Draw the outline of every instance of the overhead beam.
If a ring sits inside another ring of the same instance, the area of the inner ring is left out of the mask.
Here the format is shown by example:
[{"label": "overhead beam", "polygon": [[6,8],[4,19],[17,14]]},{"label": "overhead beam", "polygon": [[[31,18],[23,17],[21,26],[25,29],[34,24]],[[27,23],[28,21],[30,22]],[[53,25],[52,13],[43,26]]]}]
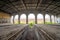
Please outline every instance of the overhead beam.
[{"label": "overhead beam", "polygon": [[24,0],[21,0],[23,5],[24,5],[25,9],[27,9],[27,7],[25,3],[24,4]]},{"label": "overhead beam", "polygon": [[49,12],[53,13],[54,11],[54,10],[58,8],[58,6],[56,7]]},{"label": "overhead beam", "polygon": [[11,15],[13,13],[10,13],[4,10],[0,9],[0,12],[4,12]]},{"label": "overhead beam", "polygon": [[17,8],[17,12],[21,11],[16,7],[15,6],[10,0],[9,1],[9,2],[16,10]]},{"label": "overhead beam", "polygon": [[36,10],[37,8],[42,2],[42,0],[38,0],[36,7]]},{"label": "overhead beam", "polygon": [[45,12],[49,6],[54,2],[52,0],[44,10]]},{"label": "overhead beam", "polygon": [[55,5],[58,7],[56,7],[50,11],[53,11],[59,7],[60,7],[60,5],[58,6],[57,6],[59,4]]},{"label": "overhead beam", "polygon": [[[16,7],[12,5],[8,5],[12,3],[11,2],[7,0],[8,1],[2,0],[4,3],[5,1],[5,5],[9,6],[9,8],[15,9],[16,12],[18,12]],[[11,7],[10,8],[10,6],[11,6]]]}]

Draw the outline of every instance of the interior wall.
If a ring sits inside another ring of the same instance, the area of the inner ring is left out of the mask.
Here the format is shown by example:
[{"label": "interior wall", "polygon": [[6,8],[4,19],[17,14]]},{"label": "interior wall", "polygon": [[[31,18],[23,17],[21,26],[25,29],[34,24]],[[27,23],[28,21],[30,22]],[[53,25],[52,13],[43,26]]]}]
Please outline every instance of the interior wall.
[{"label": "interior wall", "polygon": [[0,12],[0,23],[10,23],[10,14],[2,12]]}]

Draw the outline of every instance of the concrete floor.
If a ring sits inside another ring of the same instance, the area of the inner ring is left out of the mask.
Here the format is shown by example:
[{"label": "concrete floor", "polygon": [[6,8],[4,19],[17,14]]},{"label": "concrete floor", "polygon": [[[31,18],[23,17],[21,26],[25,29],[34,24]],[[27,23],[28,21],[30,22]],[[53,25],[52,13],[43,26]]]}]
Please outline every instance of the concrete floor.
[{"label": "concrete floor", "polygon": [[53,35],[58,39],[56,40],[60,39],[60,25],[58,24],[54,24],[52,25],[38,25],[38,26],[46,31],[50,34],[52,34],[51,37]]},{"label": "concrete floor", "polygon": [[26,25],[13,25],[9,24],[11,25],[7,24],[9,25],[5,24],[1,24],[3,25],[0,25],[0,39],[2,39],[2,40],[7,37],[12,35],[24,28]]},{"label": "concrete floor", "polygon": [[[21,30],[26,26],[28,25],[23,24],[25,25],[7,25],[7,23],[5,27],[5,25],[0,25],[0,40],[2,38],[2,40],[5,40],[3,38],[5,38],[12,35],[18,31]],[[60,25],[54,24],[56,25],[47,25],[41,24],[37,24],[36,26],[43,29],[45,31],[49,34],[52,34],[50,35],[54,37],[54,35],[56,39],[59,40],[60,38]]]}]

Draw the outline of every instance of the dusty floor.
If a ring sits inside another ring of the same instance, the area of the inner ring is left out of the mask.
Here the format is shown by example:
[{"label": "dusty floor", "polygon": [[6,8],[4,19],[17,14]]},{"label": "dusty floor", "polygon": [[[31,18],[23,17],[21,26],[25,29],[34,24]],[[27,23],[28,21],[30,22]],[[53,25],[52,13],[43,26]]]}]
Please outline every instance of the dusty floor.
[{"label": "dusty floor", "polygon": [[[6,27],[5,25],[0,25],[0,38],[1,40],[4,40],[3,38],[10,36],[11,33],[12,35],[17,32],[16,31],[18,31],[24,28],[26,25],[7,25]],[[48,32],[48,34],[53,34],[51,36],[52,36],[58,40],[60,39],[60,25],[44,25],[44,24],[37,24],[36,26],[43,29],[44,31]],[[34,34],[33,33],[34,30],[31,29],[29,30],[27,38],[29,36],[30,39],[30,36],[33,38],[33,36],[31,36],[31,35],[33,35],[38,32],[36,30]],[[34,29],[36,29],[34,28]],[[7,36],[7,35],[9,35]],[[31,33],[31,34],[30,33]],[[30,35],[30,36],[29,36]],[[54,35],[54,36],[53,36]],[[55,36],[55,37],[54,36]],[[2,38],[2,39],[1,39]]]},{"label": "dusty floor", "polygon": [[52,24],[54,25],[38,25],[38,26],[48,32],[50,33],[48,34],[52,33],[52,35],[55,35],[57,39],[58,40],[60,39],[60,25],[56,24],[58,25],[56,25]]},{"label": "dusty floor", "polygon": [[0,25],[0,39],[2,39],[2,40],[7,37],[11,35],[12,35],[18,31],[19,31],[25,27],[25,25]]}]

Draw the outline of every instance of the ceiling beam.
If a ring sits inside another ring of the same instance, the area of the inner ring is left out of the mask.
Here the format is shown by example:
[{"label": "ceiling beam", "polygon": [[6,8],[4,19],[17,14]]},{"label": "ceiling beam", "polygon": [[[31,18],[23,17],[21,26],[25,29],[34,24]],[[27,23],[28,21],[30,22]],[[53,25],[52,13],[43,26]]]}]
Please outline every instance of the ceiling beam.
[{"label": "ceiling beam", "polygon": [[15,6],[10,0],[9,0],[9,2],[16,10],[17,12],[21,11],[16,7]]},{"label": "ceiling beam", "polygon": [[57,7],[51,10],[52,13],[56,8],[57,10]]},{"label": "ceiling beam", "polygon": [[[9,6],[9,8],[15,9],[16,12],[18,12],[16,7],[11,4],[11,2],[7,0],[8,1],[3,0],[1,1],[5,2],[5,5],[8,6]],[[9,5],[10,3],[11,5]]]},{"label": "ceiling beam", "polygon": [[44,10],[45,12],[49,6],[54,2],[52,0]]},{"label": "ceiling beam", "polygon": [[11,15],[13,13],[8,12],[4,10],[0,9],[0,12],[4,12]]},{"label": "ceiling beam", "polygon": [[24,0],[21,0],[23,5],[25,8],[26,10],[27,8],[27,7],[25,3],[24,4]]},{"label": "ceiling beam", "polygon": [[52,12],[50,13],[55,12],[53,11],[59,7],[60,6],[57,6],[49,12]]},{"label": "ceiling beam", "polygon": [[38,0],[36,7],[36,10],[37,8],[42,2],[42,0]]}]

